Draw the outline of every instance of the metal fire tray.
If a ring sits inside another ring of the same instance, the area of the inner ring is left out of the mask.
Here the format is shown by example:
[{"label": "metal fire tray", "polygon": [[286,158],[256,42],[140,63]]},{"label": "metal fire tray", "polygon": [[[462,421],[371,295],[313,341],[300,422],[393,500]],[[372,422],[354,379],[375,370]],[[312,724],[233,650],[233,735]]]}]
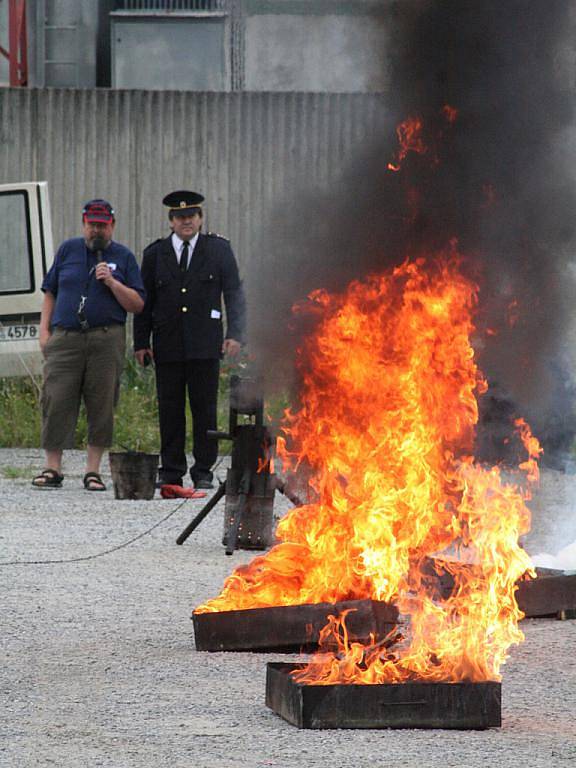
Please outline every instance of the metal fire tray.
[{"label": "metal fire tray", "polygon": [[289,673],[303,665],[290,663],[267,663],[266,694],[266,706],[286,720],[300,728],[317,729],[433,728],[442,729],[478,730],[501,726],[501,684],[497,682],[455,683],[412,682],[396,684],[362,685],[320,685],[296,683]]},{"label": "metal fire tray", "polygon": [[353,609],[347,616],[346,625],[351,639],[362,642],[369,642],[371,632],[377,641],[385,637],[396,625],[398,614],[396,607],[383,602],[367,600],[341,602],[334,604],[327,603],[272,607],[230,611],[193,614],[196,649],[200,651],[274,651],[289,652],[312,651],[317,648],[319,632],[327,623],[329,614],[339,616],[344,610]]},{"label": "metal fire tray", "polygon": [[576,575],[567,575],[560,571],[556,573],[544,570],[536,569],[538,576],[534,579],[519,582],[516,594],[518,605],[528,618],[551,616],[561,617],[566,613],[573,613],[576,609]]},{"label": "metal fire tray", "polygon": [[[545,568],[536,568],[537,579],[519,580],[516,597],[519,608],[524,612],[526,618],[547,617],[554,616],[563,617],[566,613],[570,617],[576,610],[576,574],[567,575],[563,571]],[[442,560],[430,560],[426,567],[427,576],[436,578],[436,594],[443,599],[448,598],[454,589],[454,577],[447,571],[442,571]],[[440,568],[439,575],[433,568]]]}]

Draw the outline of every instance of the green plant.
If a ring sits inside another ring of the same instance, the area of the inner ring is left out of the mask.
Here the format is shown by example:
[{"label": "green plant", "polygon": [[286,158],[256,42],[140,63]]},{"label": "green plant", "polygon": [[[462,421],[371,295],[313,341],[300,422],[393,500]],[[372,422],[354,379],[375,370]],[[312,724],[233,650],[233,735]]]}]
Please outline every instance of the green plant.
[{"label": "green plant", "polygon": [[154,374],[152,369],[140,367],[132,356],[127,358],[121,382],[120,395],[115,420],[114,448],[118,450],[127,449],[149,452],[158,452],[159,445],[158,415]]},{"label": "green plant", "polygon": [[[120,394],[115,420],[114,450],[132,449],[147,452],[158,452],[160,445],[155,379],[153,369],[140,367],[132,356],[127,356],[121,381]],[[40,411],[40,396],[32,380],[28,378],[0,378],[0,447],[38,447],[40,443],[41,416]],[[218,430],[227,432],[229,424],[229,400],[230,376],[239,370],[242,375],[250,375],[234,364],[223,362],[219,386],[218,409]],[[282,394],[269,399],[265,405],[266,422],[275,430],[288,403],[287,397]],[[81,409],[76,432],[76,448],[85,448],[87,439],[87,427],[84,409]],[[186,450],[190,453],[192,446],[191,414],[187,405],[187,441]],[[231,450],[231,442],[220,441],[220,452],[226,454]]]},{"label": "green plant", "polygon": [[39,394],[32,380],[28,378],[5,378],[0,380],[0,447],[37,447],[40,442],[40,427]]}]

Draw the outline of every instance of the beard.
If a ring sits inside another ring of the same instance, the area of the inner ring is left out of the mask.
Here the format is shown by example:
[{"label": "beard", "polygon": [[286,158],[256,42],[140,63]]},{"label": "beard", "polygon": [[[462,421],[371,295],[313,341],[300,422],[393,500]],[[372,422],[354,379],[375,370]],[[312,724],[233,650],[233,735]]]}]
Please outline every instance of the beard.
[{"label": "beard", "polygon": [[85,240],[87,246],[89,250],[94,252],[98,251],[102,251],[107,248],[111,241],[106,239],[102,236],[96,236]]}]

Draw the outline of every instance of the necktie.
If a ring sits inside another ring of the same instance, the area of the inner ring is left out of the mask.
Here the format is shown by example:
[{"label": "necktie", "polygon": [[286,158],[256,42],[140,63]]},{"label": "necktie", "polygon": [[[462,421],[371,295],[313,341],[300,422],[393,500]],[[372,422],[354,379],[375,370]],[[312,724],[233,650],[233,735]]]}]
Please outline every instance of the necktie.
[{"label": "necktie", "polygon": [[180,264],[180,269],[183,273],[187,271],[188,264],[189,242],[187,241],[183,241],[183,245],[181,253]]}]

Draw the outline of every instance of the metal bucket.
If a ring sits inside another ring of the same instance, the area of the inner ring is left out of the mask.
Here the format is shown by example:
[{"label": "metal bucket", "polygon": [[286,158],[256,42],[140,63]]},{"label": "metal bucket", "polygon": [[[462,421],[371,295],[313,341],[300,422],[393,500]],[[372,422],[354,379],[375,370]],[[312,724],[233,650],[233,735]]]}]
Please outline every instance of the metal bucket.
[{"label": "metal bucket", "polygon": [[130,451],[123,453],[109,452],[109,459],[115,498],[137,500],[150,499],[154,497],[159,458],[159,454],[151,454]]}]

